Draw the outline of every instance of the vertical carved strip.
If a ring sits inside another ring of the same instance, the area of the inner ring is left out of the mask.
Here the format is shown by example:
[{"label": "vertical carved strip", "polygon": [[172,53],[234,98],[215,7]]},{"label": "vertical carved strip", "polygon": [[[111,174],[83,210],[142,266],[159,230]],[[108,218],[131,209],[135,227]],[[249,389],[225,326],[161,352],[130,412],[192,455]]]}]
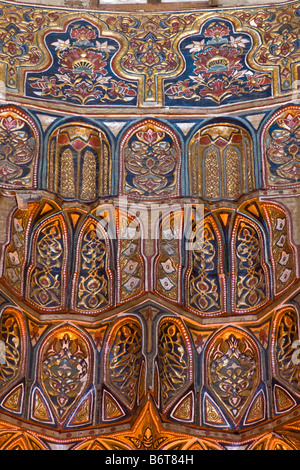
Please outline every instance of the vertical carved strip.
[{"label": "vertical carved strip", "polygon": [[170,317],[165,319],[160,323],[158,333],[158,366],[160,379],[161,399],[163,411],[167,409],[173,404],[190,382],[192,378],[192,372],[191,368],[192,360],[190,344],[188,336],[182,327],[179,321]]},{"label": "vertical carved strip", "polygon": [[81,199],[86,200],[94,200],[96,197],[96,182],[97,168],[95,155],[89,150],[85,152],[83,159],[82,174]]},{"label": "vertical carved strip", "polygon": [[107,342],[107,354],[105,362],[105,380],[113,389],[125,402],[128,406],[132,409],[136,402],[138,390],[138,385],[140,373],[140,369],[143,357],[142,350],[142,331],[139,322],[133,319],[127,318],[128,319],[119,320],[110,332]]},{"label": "vertical carved strip", "polygon": [[213,199],[221,197],[221,185],[220,178],[221,172],[219,158],[219,154],[216,148],[212,147],[207,150],[207,152],[203,154],[204,162],[204,170],[205,192],[205,197]]},{"label": "vertical carved strip", "polygon": [[241,170],[238,150],[232,146],[229,146],[225,153],[225,163],[226,185],[226,193],[227,197],[232,198],[236,197],[240,194],[242,189],[241,186],[242,175]]}]

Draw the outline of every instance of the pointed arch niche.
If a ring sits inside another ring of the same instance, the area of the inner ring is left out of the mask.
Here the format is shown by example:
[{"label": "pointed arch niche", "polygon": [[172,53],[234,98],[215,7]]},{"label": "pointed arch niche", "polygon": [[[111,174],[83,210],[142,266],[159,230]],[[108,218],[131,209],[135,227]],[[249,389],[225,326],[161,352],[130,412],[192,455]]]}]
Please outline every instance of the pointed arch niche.
[{"label": "pointed arch niche", "polygon": [[253,152],[253,145],[250,133],[239,124],[220,121],[209,123],[197,131],[193,136],[189,144],[188,150],[189,170],[189,192],[192,197],[201,197],[208,200],[217,200],[226,199],[233,200],[239,198],[242,194],[251,192],[255,187]]},{"label": "pointed arch niche", "polygon": [[111,180],[111,147],[107,137],[101,129],[84,122],[69,122],[58,127],[50,135],[48,143],[47,180],[47,189],[57,194],[64,199],[69,200],[78,200],[84,202],[90,202],[95,200],[99,197],[110,196]]}]

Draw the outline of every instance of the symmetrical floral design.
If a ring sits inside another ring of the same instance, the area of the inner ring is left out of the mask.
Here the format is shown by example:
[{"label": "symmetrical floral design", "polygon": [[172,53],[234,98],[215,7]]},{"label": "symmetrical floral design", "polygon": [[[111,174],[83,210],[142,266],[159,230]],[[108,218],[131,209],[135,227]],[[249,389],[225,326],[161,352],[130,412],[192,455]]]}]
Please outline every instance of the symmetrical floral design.
[{"label": "symmetrical floral design", "polygon": [[143,80],[141,104],[155,104],[160,100],[159,96],[162,76],[170,75],[178,70],[180,63],[180,58],[173,44],[180,34],[191,26],[195,20],[194,14],[184,14],[179,17],[172,15],[166,15],[163,19],[158,15],[146,15],[141,17],[133,16],[117,17],[112,15],[108,18],[107,22],[111,30],[119,32],[125,37],[128,44],[127,52],[121,60],[121,68],[128,74],[136,76]]},{"label": "symmetrical floral design", "polygon": [[39,78],[36,73],[28,73],[26,89],[27,96],[66,101],[74,104],[85,105],[121,104],[125,102],[130,105],[136,104],[137,93],[134,84],[127,83],[114,74],[110,75],[110,61],[119,48],[118,42],[109,38],[103,38],[97,29],[89,23],[82,20],[70,25],[66,33],[61,33],[61,38],[57,38],[57,34],[50,33],[47,39],[52,56],[52,64]]},{"label": "symmetrical floral design", "polygon": [[137,389],[143,355],[142,352],[142,335],[140,324],[135,320],[126,319],[117,323],[112,330],[108,338],[108,343],[106,363],[106,380],[123,399],[128,406],[132,408],[136,402],[137,394]]},{"label": "symmetrical floral design", "polygon": [[76,273],[73,279],[74,293],[73,307],[75,311],[84,312],[89,312],[89,313],[103,309],[111,303],[111,284],[109,276],[109,247],[107,247],[108,242],[105,237],[105,231],[101,230],[101,226],[94,220],[88,220],[84,225],[80,234],[77,252],[77,262],[75,272]]},{"label": "symmetrical floral design", "polygon": [[88,344],[81,336],[74,331],[67,328],[66,331],[58,331],[50,336],[42,351],[41,361],[40,380],[44,391],[59,422],[64,422],[68,413],[78,400],[89,384],[89,380],[91,376],[90,351]]},{"label": "symmetrical floral design", "polygon": [[0,109],[0,186],[14,186],[18,188],[27,187],[32,187],[36,185],[36,167],[40,144],[39,141],[39,133],[36,125],[32,118],[15,106],[6,106]]},{"label": "symmetrical floral design", "polygon": [[111,165],[111,149],[107,136],[100,129],[85,122],[73,122],[57,127],[49,137],[48,146],[48,154],[47,189],[60,195],[63,199],[72,200],[76,199],[86,202],[95,200],[98,197],[110,195]]},{"label": "symmetrical floral design", "polygon": [[173,131],[166,126],[154,120],[148,120],[132,127],[125,135],[121,144],[121,154],[123,158],[123,178],[121,190],[124,195],[129,195],[138,197],[143,196],[154,198],[177,195],[179,188],[179,180],[178,175],[180,167],[180,160],[181,152],[179,140]]},{"label": "symmetrical floral design", "polygon": [[208,383],[214,395],[223,405],[232,420],[237,424],[241,419],[246,407],[254,393],[258,385],[260,378],[260,368],[258,351],[256,345],[247,334],[233,328],[228,328],[223,332],[219,333],[208,348],[206,363],[207,371]]},{"label": "symmetrical floral design", "polygon": [[234,31],[232,24],[228,21],[219,20],[210,20],[204,24],[200,35],[187,38],[181,44],[181,50],[188,50],[186,56],[187,66],[183,76],[178,79],[165,80],[165,104],[169,106],[182,106],[202,105],[214,106],[226,103],[230,98],[230,102],[268,97],[271,93],[271,79],[269,75],[257,72],[248,66],[246,58],[252,44],[250,36],[244,33],[238,36]]},{"label": "symmetrical floral design", "polygon": [[284,449],[299,448],[300,367],[299,314],[299,241],[295,223],[300,179],[299,133],[300,119],[299,103],[283,104],[295,98],[299,69],[299,0],[277,5],[170,12],[168,7],[124,12],[26,6],[6,0],[0,4],[0,98],[13,104],[0,106],[0,213],[4,218],[0,231],[0,402],[0,428],[0,449],[30,449],[145,450]]}]

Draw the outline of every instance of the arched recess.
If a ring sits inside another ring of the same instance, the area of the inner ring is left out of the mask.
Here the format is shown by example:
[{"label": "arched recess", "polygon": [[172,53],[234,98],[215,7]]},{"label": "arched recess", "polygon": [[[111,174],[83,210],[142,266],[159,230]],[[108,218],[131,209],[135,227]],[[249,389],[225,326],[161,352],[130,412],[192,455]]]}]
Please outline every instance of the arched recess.
[{"label": "arched recess", "polygon": [[19,451],[31,451],[50,450],[48,446],[38,437],[36,435],[29,432],[25,432],[22,430],[16,430],[15,427],[8,427],[5,429],[0,428],[0,450],[2,451],[6,450]]},{"label": "arched recess", "polygon": [[143,393],[143,387],[142,378],[145,373],[145,361],[143,353],[143,333],[141,324],[139,320],[133,316],[119,317],[112,327],[107,337],[105,351],[103,361],[103,378],[104,388],[102,392],[102,404],[101,421],[107,422],[122,418],[126,413],[126,409],[133,410]]},{"label": "arched recess", "polygon": [[[273,328],[271,352],[271,363],[273,376],[289,390],[296,394],[300,398],[300,365],[299,358],[300,336],[299,323],[297,311],[290,305],[279,310],[276,314],[273,324]],[[280,397],[275,392],[273,395],[279,411],[281,407],[279,401]],[[293,399],[289,396],[290,401]],[[288,396],[288,392],[284,394]]]},{"label": "arched recess", "polygon": [[13,414],[22,415],[24,410],[24,395],[25,393],[23,380],[26,373],[26,366],[28,358],[28,354],[27,333],[23,317],[20,311],[9,307],[4,310],[1,316],[0,323],[0,397],[1,395],[0,404],[1,408],[8,412]]},{"label": "arched recess", "polygon": [[[158,254],[154,263],[155,283],[154,288],[157,293],[168,300],[173,302],[180,303],[182,295],[181,288],[183,257],[183,240],[184,218],[184,211],[181,209],[169,212],[162,217],[157,227],[158,233]],[[163,210],[163,204],[159,208]]]},{"label": "arched recess", "polygon": [[135,124],[128,129],[123,136],[120,143],[120,194],[136,198],[145,197],[145,198],[156,199],[164,197],[173,197],[180,196],[180,179],[181,157],[182,153],[180,140],[176,133],[168,126],[154,119],[148,119]]},{"label": "arched recess", "polygon": [[37,125],[30,115],[14,105],[0,107],[0,186],[7,188],[37,188],[37,168],[41,144],[40,141],[40,133]]},{"label": "arched recess", "polygon": [[77,241],[75,252],[76,260],[72,268],[72,290],[71,309],[77,312],[93,314],[109,307],[114,304],[113,291],[113,275],[110,268],[111,264],[111,246],[109,237],[99,220],[89,217],[81,227]]},{"label": "arched recess", "polygon": [[[69,324],[65,324],[53,330],[45,336],[41,343],[36,357],[35,382],[32,387],[30,402],[30,418],[43,424],[72,427],[75,421],[74,411],[82,404],[82,400],[86,395],[87,401],[93,388],[94,372],[94,359],[92,346],[85,333]],[[86,420],[80,424],[92,424],[94,420],[92,403],[85,409]]]},{"label": "arched recess", "polygon": [[[212,337],[206,347],[204,358],[205,382],[209,395],[210,400],[203,403],[204,417],[205,421],[210,413],[211,399],[214,399],[215,410],[220,408],[219,415],[219,422],[223,417],[225,425],[225,416],[233,423],[234,427],[238,427],[261,381],[262,376],[260,350],[255,340],[244,330],[230,326],[220,330]],[[264,409],[257,409],[257,416],[261,415],[264,416]],[[219,424],[217,423],[217,410],[215,414],[216,421],[215,425]]]},{"label": "arched recess", "polygon": [[27,258],[29,242],[29,235],[32,228],[32,224],[36,213],[39,207],[39,203],[29,203],[27,209],[22,209],[16,208],[12,215],[9,234],[10,234],[9,242],[5,250],[4,257],[3,280],[6,285],[15,293],[20,296],[23,296],[24,292],[24,275]]},{"label": "arched recess", "polygon": [[67,271],[68,251],[69,247],[67,225],[61,213],[49,217],[34,229],[31,245],[31,250],[26,277],[25,300],[32,305],[40,310],[47,311],[52,311],[63,310],[66,306],[67,278]]},{"label": "arched recess", "polygon": [[140,218],[128,211],[122,210],[119,208],[115,210],[115,226],[117,238],[117,245],[116,268],[118,282],[117,297],[116,302],[121,304],[133,299],[142,294],[145,290],[145,261],[142,255],[142,248],[144,240],[143,235],[145,229]]},{"label": "arched recess", "polygon": [[298,275],[299,264],[297,256],[297,249],[292,245],[291,226],[291,221],[289,215],[289,213],[280,206],[278,204],[263,202],[262,207],[264,211],[264,215],[268,226],[270,244],[271,260],[274,297],[276,297],[284,293],[295,281]]},{"label": "arched recess", "polygon": [[263,187],[277,189],[298,188],[300,184],[300,150],[299,146],[300,126],[300,105],[288,105],[276,111],[269,119],[265,125],[261,133],[261,142],[263,165]]},{"label": "arched recess", "polygon": [[[182,398],[184,394],[193,383],[193,356],[191,342],[189,335],[181,320],[175,317],[163,317],[159,323],[157,333],[157,354],[158,380],[160,395],[160,407],[163,414],[170,410],[172,406]],[[191,416],[189,421],[192,421],[194,416],[194,409],[191,409]],[[176,409],[175,405],[172,410]]]},{"label": "arched recess", "polygon": [[272,294],[271,287],[271,279],[268,266],[266,262],[266,256],[265,243],[263,233],[259,226],[252,220],[237,213],[232,232],[230,250],[231,254],[230,275],[231,311],[235,313],[241,313],[255,311],[261,308],[269,302]]},{"label": "arched recess", "polygon": [[78,200],[84,202],[90,202],[95,200],[100,197],[105,197],[111,195],[111,147],[107,136],[101,129],[93,125],[83,121],[75,121],[63,124],[55,128],[49,137],[48,143],[47,174],[47,181],[46,186],[48,190],[57,194],[62,198],[68,200]]},{"label": "arched recess", "polygon": [[239,124],[223,121],[216,121],[206,125],[194,133],[190,141],[188,148],[189,176],[189,194],[194,197],[201,197],[208,200],[218,200],[225,199],[232,200],[237,199],[243,194],[251,192],[255,187],[255,175],[252,138],[249,132]]},{"label": "arched recess", "polygon": [[226,301],[227,297],[226,279],[224,269],[224,249],[222,235],[215,220],[212,215],[208,215],[194,227],[190,241],[190,249],[188,255],[188,266],[185,278],[185,291],[186,295],[185,302],[188,308],[197,314],[204,316],[213,316],[223,314],[227,309]]},{"label": "arched recess", "polygon": [[39,203],[28,203],[28,210],[18,209],[13,213],[10,230],[10,239],[5,251],[3,281],[18,297],[25,300],[38,310],[45,312],[69,311],[91,315],[97,314],[117,304],[122,304],[143,294],[145,290],[145,260],[142,254],[143,236],[143,228],[141,222],[137,216],[108,204],[100,205],[88,215],[85,210],[68,208],[63,210],[51,200],[46,199]]}]

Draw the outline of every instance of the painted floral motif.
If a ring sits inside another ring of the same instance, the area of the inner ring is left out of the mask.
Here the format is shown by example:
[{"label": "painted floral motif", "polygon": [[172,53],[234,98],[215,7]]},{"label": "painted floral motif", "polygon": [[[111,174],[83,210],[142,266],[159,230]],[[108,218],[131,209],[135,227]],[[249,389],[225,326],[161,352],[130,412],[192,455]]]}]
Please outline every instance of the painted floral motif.
[{"label": "painted floral motif", "polygon": [[161,197],[165,195],[171,195],[178,191],[178,183],[177,172],[180,154],[179,143],[176,137],[167,127],[150,120],[135,127],[132,132],[133,135],[129,138],[124,146],[124,167],[125,171],[124,186],[123,193],[139,196]]},{"label": "painted floral motif", "polygon": [[253,153],[251,137],[247,131],[241,127],[224,122],[224,123],[216,122],[202,128],[194,134],[189,147],[190,169],[190,195],[204,197],[208,199],[229,199],[240,197],[241,193],[246,193],[252,190],[255,184],[253,172]]},{"label": "painted floral motif", "polygon": [[281,90],[284,92],[291,89],[293,84],[293,69],[292,64],[295,60],[299,60],[299,18],[300,14],[299,5],[295,2],[279,8],[255,9],[248,11],[244,10],[237,12],[237,15],[246,27],[256,29],[261,35],[263,40],[255,55],[255,62],[262,66],[276,65]]},{"label": "painted floral motif", "polygon": [[136,104],[136,98],[137,94],[135,85],[126,83],[110,71],[109,64],[119,47],[118,43],[114,40],[100,37],[98,30],[86,21],[79,21],[69,27],[66,33],[62,33],[60,39],[55,32],[48,35],[48,42],[53,60],[49,69],[43,75],[34,73],[28,74],[27,91],[27,96],[67,101],[74,104],[85,105],[101,105],[109,102],[119,104],[126,102],[128,104]]},{"label": "painted floral motif", "polygon": [[222,20],[210,20],[204,27],[200,35],[183,40],[181,48],[188,51],[186,58],[187,66],[183,77],[178,80],[165,81],[165,105],[199,105],[199,101],[204,105],[215,106],[230,101],[237,101],[263,98],[271,95],[271,79],[269,75],[253,71],[247,64],[246,57],[252,45],[251,37],[246,34],[238,35],[234,31],[231,23]]},{"label": "painted floral motif", "polygon": [[265,155],[268,172],[267,177],[271,186],[275,185],[280,186],[300,183],[300,110],[299,106],[291,106],[276,114],[275,119],[272,120],[268,128],[265,141],[266,148]]}]

